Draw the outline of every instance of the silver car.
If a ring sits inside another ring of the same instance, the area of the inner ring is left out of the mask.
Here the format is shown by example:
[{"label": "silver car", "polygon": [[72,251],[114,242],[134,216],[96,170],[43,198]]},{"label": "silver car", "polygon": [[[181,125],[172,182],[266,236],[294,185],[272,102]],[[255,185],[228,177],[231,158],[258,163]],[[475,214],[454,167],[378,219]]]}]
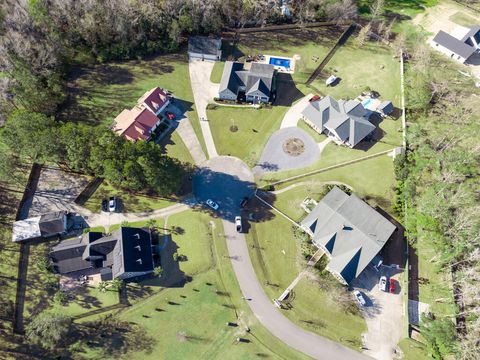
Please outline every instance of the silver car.
[{"label": "silver car", "polygon": [[214,210],[216,210],[220,207],[219,206],[217,203],[210,199],[209,198],[206,202],[206,204]]},{"label": "silver car", "polygon": [[361,292],[357,290],[354,291],[354,296],[361,306],[365,306],[366,305],[366,301]]}]

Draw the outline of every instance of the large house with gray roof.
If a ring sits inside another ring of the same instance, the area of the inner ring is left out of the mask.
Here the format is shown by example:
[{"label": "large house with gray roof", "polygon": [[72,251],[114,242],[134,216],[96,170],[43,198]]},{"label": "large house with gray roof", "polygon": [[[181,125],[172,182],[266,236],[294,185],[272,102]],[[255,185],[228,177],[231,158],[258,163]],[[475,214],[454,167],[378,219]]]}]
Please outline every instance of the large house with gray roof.
[{"label": "large house with gray roof", "polygon": [[324,251],[326,255],[330,260],[326,268],[342,283],[348,285],[359,275],[380,251],[396,229],[394,225],[366,203],[354,194],[348,195],[335,186],[318,204],[301,223],[301,227],[311,236],[313,244]]},{"label": "large house with gray roof", "polygon": [[302,112],[303,120],[318,133],[324,133],[328,136],[333,138],[336,143],[345,145],[352,148],[374,131],[376,127],[368,120],[371,114],[359,101],[353,100],[336,100],[329,95],[319,100],[310,102]]},{"label": "large house with gray roof", "polygon": [[151,234],[148,229],[127,227],[122,227],[108,236],[98,232],[90,232],[78,238],[64,240],[52,248],[50,259],[56,272],[62,274],[66,274],[97,269],[103,281],[115,279],[126,279],[142,277],[153,272],[154,266],[152,247]]},{"label": "large house with gray roof", "polygon": [[219,99],[223,100],[244,101],[254,103],[266,103],[272,101],[275,93],[275,78],[276,72],[272,64],[252,63],[249,70],[245,70],[243,63],[228,61],[225,64],[219,89]]},{"label": "large house with gray roof", "polygon": [[455,29],[451,34],[445,32],[441,30],[436,35],[431,42],[431,44],[434,48],[455,60],[459,62],[464,63],[476,53],[480,48],[480,25],[468,28],[460,26]]}]

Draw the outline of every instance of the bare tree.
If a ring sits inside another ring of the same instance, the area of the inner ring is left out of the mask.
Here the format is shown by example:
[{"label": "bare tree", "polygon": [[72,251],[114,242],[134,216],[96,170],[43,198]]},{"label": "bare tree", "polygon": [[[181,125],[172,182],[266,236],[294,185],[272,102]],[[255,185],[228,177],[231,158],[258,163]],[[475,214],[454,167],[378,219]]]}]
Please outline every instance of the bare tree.
[{"label": "bare tree", "polygon": [[341,0],[333,3],[327,6],[326,10],[328,17],[332,20],[338,22],[336,23],[341,23],[346,21],[353,20],[358,16],[358,8],[356,4],[353,0]]},{"label": "bare tree", "polygon": [[368,23],[368,24],[362,27],[357,36],[355,40],[356,43],[359,48],[363,47],[368,39],[371,27],[371,23]]},{"label": "bare tree", "polygon": [[384,0],[375,0],[370,7],[371,17],[372,15],[372,20],[374,20],[378,17],[383,13],[384,4]]}]

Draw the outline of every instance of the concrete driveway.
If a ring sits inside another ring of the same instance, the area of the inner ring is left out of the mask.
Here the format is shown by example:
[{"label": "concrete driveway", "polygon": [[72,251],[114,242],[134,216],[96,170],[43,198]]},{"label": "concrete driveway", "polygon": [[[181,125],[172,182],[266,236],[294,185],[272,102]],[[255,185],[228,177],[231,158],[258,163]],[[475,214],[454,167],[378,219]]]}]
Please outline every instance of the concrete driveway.
[{"label": "concrete driveway", "polygon": [[308,94],[293,105],[291,106],[284,116],[280,127],[281,129],[289,127],[296,127],[299,120],[302,116],[301,113],[308,103],[308,100],[313,96],[312,94]]},{"label": "concrete driveway", "polygon": [[[316,162],[320,157],[320,147],[312,138],[308,133],[301,129],[296,127],[289,127],[283,129],[277,130],[269,139],[263,151],[259,161],[253,170],[256,175],[260,175],[266,172],[271,172],[288,170],[306,167]],[[289,139],[295,139],[293,138],[302,140],[304,145],[304,149],[303,153],[297,156],[290,155],[283,150],[284,143]]]},{"label": "concrete driveway", "polygon": [[209,158],[212,158],[218,156],[208,121],[202,121],[201,119],[207,119],[206,108],[208,102],[218,95],[219,84],[215,84],[210,81],[210,76],[215,62],[207,60],[203,61],[200,59],[189,59],[189,70],[192,90],[197,111],[200,121],[202,131],[206,145]]},{"label": "concrete driveway", "polygon": [[[366,349],[364,353],[378,360],[390,360],[396,357],[396,350],[398,342],[403,338],[403,298],[400,280],[401,278],[401,271],[394,267],[381,266],[378,272],[369,265],[353,283],[352,286],[364,294],[367,302],[367,306],[362,308],[362,312],[365,318],[368,329],[367,333],[363,334],[363,345]],[[378,287],[379,278],[384,275],[387,277],[387,282],[389,278],[395,279],[396,288],[395,293],[389,293],[381,291]]]}]

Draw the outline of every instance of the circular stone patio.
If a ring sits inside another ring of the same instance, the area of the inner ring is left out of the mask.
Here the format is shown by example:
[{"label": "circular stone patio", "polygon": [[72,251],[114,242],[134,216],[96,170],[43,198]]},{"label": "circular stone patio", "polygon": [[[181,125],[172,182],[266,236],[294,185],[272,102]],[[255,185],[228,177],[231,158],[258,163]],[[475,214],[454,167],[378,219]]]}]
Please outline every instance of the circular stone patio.
[{"label": "circular stone patio", "polygon": [[264,173],[294,169],[306,167],[316,162],[320,157],[320,151],[318,145],[307,132],[297,127],[287,127],[279,130],[272,134],[265,147],[258,163],[253,170],[255,174],[259,175]]}]

